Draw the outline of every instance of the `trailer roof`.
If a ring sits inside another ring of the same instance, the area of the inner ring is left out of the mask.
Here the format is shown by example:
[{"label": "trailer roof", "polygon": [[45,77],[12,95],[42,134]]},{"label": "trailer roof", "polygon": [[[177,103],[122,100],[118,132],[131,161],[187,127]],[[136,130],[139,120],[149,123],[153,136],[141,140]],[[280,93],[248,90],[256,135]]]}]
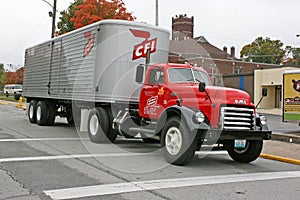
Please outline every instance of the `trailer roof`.
[{"label": "trailer roof", "polygon": [[54,41],[59,40],[59,39],[67,36],[78,32],[83,31],[90,28],[91,27],[95,26],[111,24],[116,25],[121,25],[130,26],[141,27],[143,28],[159,30],[163,32],[168,32],[169,34],[169,30],[164,28],[141,22],[130,21],[126,20],[119,20],[109,19],[105,19],[91,24],[75,30],[71,31],[67,33],[54,38],[49,39],[31,46],[26,49],[28,49],[42,44]]}]

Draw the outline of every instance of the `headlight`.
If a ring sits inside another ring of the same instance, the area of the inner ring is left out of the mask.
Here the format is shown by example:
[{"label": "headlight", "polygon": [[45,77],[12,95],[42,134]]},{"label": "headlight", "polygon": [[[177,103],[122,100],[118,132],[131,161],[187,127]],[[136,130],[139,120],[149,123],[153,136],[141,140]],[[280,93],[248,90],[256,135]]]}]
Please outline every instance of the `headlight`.
[{"label": "headlight", "polygon": [[266,125],[267,124],[267,120],[265,116],[260,116],[259,119],[260,119],[260,123],[263,125]]},{"label": "headlight", "polygon": [[203,122],[205,120],[205,116],[202,112],[198,111],[200,112],[196,112],[194,116],[195,121],[199,123]]}]

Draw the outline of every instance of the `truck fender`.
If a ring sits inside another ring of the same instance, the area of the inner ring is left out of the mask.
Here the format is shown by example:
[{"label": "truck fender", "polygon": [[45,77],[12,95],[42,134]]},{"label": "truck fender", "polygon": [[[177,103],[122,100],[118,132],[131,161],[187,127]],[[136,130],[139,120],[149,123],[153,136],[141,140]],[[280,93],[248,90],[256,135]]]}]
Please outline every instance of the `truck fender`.
[{"label": "truck fender", "polygon": [[206,130],[210,129],[209,125],[204,122],[200,123],[196,122],[194,119],[194,114],[197,112],[185,106],[179,106],[175,105],[167,108],[161,115],[157,122],[157,128],[156,133],[159,133],[163,128],[165,124],[168,119],[169,118],[173,116],[179,116],[186,124],[190,131],[194,131],[199,129]]}]

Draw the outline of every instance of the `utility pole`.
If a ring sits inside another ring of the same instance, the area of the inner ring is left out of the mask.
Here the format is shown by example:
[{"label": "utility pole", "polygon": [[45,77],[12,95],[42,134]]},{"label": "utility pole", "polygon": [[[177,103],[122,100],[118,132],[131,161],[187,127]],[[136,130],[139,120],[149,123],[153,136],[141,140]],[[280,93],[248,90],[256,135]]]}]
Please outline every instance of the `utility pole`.
[{"label": "utility pole", "polygon": [[55,28],[56,14],[56,10],[57,0],[54,0],[53,8],[52,21],[52,31],[51,38],[54,38],[55,34]]},{"label": "utility pole", "polygon": [[156,0],[156,6],[155,13],[156,11],[155,25],[158,26],[158,0]]},{"label": "utility pole", "polygon": [[43,0],[41,1],[43,1],[49,5],[53,10],[49,12],[49,16],[52,17],[52,27],[51,38],[54,38],[55,34],[55,28],[56,14],[57,0],[54,0],[54,1],[53,5],[48,2],[49,1]]}]

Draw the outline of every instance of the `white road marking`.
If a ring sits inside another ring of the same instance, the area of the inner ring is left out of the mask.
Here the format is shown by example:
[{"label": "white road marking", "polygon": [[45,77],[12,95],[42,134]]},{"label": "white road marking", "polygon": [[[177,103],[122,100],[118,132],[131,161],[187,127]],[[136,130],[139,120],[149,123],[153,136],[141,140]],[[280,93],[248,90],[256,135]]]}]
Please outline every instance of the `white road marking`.
[{"label": "white road marking", "polygon": [[63,141],[70,140],[70,141],[75,140],[86,140],[90,138],[20,138],[18,139],[0,139],[0,142],[16,142],[31,141],[61,141],[59,140]]},{"label": "white road marking", "polygon": [[99,185],[82,187],[71,188],[52,190],[47,190],[43,192],[53,199],[69,199],[87,197],[108,195],[125,193],[151,190],[168,189],[174,188],[196,186],[217,184],[234,183],[240,182],[259,181],[278,179],[300,178],[300,171],[289,171],[287,172],[273,172],[263,173],[241,174],[228,175],[210,176],[183,178],[170,179],[152,180],[147,181],[131,182],[112,184]]},{"label": "white road marking", "polygon": [[84,158],[88,158],[95,157],[93,158],[100,157],[115,157],[134,156],[145,156],[150,154],[148,153],[103,153],[101,154],[87,154],[69,155],[65,155],[49,156],[45,156],[27,157],[9,158],[2,158],[0,159],[0,163],[11,162],[34,161],[53,160],[65,159]]},{"label": "white road marking", "polygon": [[[90,158],[95,157],[93,158],[106,157],[116,157],[135,156],[141,156],[158,155],[159,152],[155,151],[157,152],[145,153],[112,153],[92,154],[86,154],[68,155],[64,155],[44,156],[26,157],[6,158],[0,158],[0,163],[11,162],[33,161],[53,160],[65,159],[84,158]],[[221,151],[219,152],[197,152],[196,155],[208,155],[206,154],[213,155],[220,155],[227,154],[227,152]]]}]

